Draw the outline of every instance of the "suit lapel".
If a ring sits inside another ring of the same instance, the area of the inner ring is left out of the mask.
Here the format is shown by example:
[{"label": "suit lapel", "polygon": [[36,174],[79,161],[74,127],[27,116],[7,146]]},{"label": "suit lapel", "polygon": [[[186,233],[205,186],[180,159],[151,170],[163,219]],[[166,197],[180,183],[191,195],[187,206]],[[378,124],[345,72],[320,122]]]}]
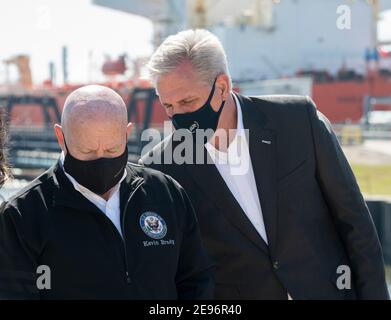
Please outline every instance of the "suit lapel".
[{"label": "suit lapel", "polygon": [[[228,220],[257,246],[266,253],[268,254],[268,249],[266,244],[262,238],[258,233],[227,186],[224,180],[221,176],[216,167],[211,161],[210,157],[206,149],[204,148],[204,153],[209,162],[203,165],[195,164],[185,166],[187,172],[192,178],[207,199],[209,201],[213,202],[221,211]],[[217,193],[219,197],[215,197]]]},{"label": "suit lapel", "polygon": [[261,111],[258,106],[254,106],[254,103],[249,98],[239,95],[238,97],[242,107],[243,121],[244,128],[249,130],[249,143],[250,155],[259,197],[269,245],[270,249],[275,249],[277,236],[277,225],[278,219],[277,204],[276,171],[276,141],[274,132],[265,128],[267,123],[267,118]]}]

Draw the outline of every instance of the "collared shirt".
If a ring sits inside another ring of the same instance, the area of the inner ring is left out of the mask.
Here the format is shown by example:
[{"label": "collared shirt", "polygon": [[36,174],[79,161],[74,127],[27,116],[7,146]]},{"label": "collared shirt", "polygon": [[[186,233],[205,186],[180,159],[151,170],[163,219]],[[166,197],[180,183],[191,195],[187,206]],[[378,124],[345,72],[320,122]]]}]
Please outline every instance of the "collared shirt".
[{"label": "collared shirt", "polygon": [[107,201],[98,195],[94,193],[87,188],[78,183],[70,174],[66,172],[64,168],[64,164],[65,156],[62,151],[60,159],[64,172],[67,177],[71,182],[76,190],[81,193],[84,197],[92,203],[104,213],[112,222],[117,229],[121,236],[123,237],[121,228],[120,217],[120,202],[119,191],[121,182],[125,179],[126,175],[126,170],[124,173],[120,181],[115,185],[111,191],[109,199]]},{"label": "collared shirt", "polygon": [[232,194],[240,205],[250,221],[259,234],[267,244],[268,242],[258,193],[249,151],[248,140],[246,137],[246,131],[243,126],[242,112],[240,104],[236,96],[233,95],[236,103],[237,111],[237,129],[235,137],[228,147],[227,152],[222,152],[216,149],[213,145],[208,142],[205,146],[216,167]]}]

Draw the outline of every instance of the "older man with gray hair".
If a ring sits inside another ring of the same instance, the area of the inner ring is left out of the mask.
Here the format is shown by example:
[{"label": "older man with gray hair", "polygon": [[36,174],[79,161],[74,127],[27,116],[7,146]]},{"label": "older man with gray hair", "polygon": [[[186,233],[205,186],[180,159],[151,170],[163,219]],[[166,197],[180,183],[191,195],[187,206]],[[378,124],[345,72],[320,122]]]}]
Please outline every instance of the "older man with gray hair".
[{"label": "older man with gray hair", "polygon": [[[249,97],[232,91],[226,55],[218,38],[206,30],[187,30],[167,38],[155,52],[148,65],[151,77],[160,100],[176,130],[173,134],[142,157],[141,162],[171,175],[184,187],[193,203],[200,223],[201,235],[209,253],[216,264],[216,283],[215,298],[223,299],[388,299],[382,252],[373,222],[350,167],[325,116],[320,113],[310,97],[292,96],[275,96]],[[182,144],[193,145],[196,151],[201,140],[204,144],[200,147],[204,155],[178,160],[178,150],[185,150]],[[191,132],[190,138],[183,142],[178,133],[184,129]],[[213,132],[203,140],[197,139],[205,130]],[[238,163],[244,165],[241,170],[237,170]]]},{"label": "older man with gray hair", "polygon": [[1,207],[0,219],[0,298],[7,299],[207,299],[212,297],[213,282],[210,270],[211,265],[200,240],[199,229],[190,201],[181,186],[170,177],[156,171],[128,163],[127,137],[132,125],[127,123],[127,112],[125,104],[121,97],[111,89],[100,86],[85,86],[71,93],[66,100],[60,125],[55,124],[55,131],[62,153],[59,162],[32,182]]}]

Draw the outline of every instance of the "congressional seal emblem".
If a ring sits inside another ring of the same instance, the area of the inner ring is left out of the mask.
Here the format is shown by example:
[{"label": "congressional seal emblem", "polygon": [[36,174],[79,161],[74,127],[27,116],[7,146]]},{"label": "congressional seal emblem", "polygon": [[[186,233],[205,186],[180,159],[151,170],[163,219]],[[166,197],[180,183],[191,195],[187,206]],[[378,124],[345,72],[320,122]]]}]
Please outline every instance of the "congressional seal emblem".
[{"label": "congressional seal emblem", "polygon": [[153,239],[161,239],[166,235],[167,231],[167,226],[163,218],[156,213],[148,211],[143,213],[140,218],[140,226],[144,233]]}]

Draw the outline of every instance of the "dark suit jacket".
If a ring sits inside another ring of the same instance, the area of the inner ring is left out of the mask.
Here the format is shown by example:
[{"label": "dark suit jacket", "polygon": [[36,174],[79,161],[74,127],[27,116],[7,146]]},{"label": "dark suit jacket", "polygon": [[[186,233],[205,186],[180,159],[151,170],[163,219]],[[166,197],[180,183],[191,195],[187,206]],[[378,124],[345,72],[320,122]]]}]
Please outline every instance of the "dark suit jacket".
[{"label": "dark suit jacket", "polygon": [[[241,104],[244,128],[249,129],[249,142],[250,154],[264,219],[269,245],[262,240],[229,190],[214,164],[195,165],[191,164],[159,164],[164,157],[169,155],[178,144],[175,140],[175,133],[142,158],[141,162],[169,174],[181,184],[190,196],[200,223],[203,240],[211,256],[217,265],[215,298],[220,299],[287,299],[286,291],[295,299],[388,299],[382,252],[373,222],[350,167],[331,128],[329,121],[319,112],[310,98],[297,96],[278,96],[250,97],[237,95]],[[337,286],[339,276],[348,276],[347,272],[337,273],[340,265],[350,266],[351,274],[351,288],[342,290]],[[210,159],[203,146],[205,159]]]}]

